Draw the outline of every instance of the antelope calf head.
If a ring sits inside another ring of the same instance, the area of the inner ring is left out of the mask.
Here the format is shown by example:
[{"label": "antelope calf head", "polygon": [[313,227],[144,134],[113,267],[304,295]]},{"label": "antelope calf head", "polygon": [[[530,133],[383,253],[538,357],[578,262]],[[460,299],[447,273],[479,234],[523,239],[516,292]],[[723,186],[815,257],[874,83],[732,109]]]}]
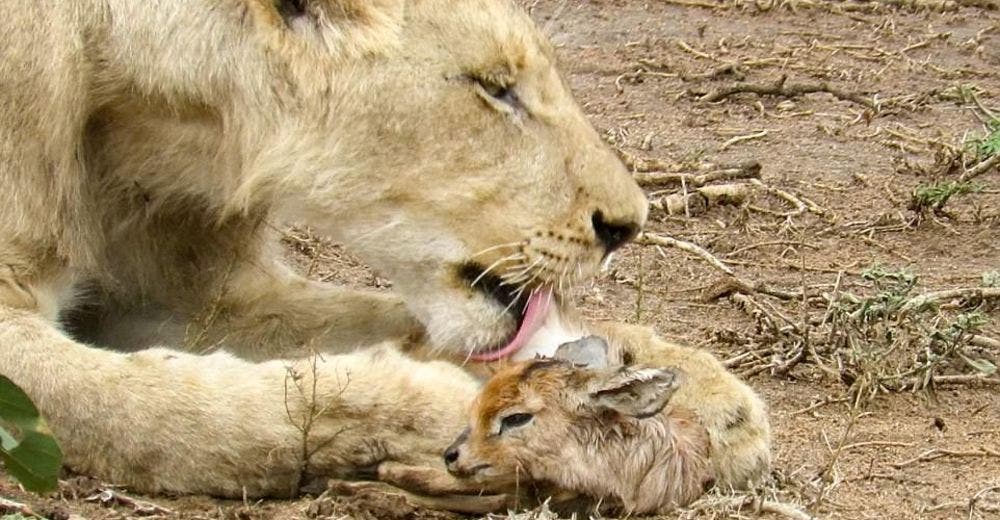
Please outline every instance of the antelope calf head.
[{"label": "antelope calf head", "polygon": [[692,412],[669,405],[670,397],[682,382],[682,374],[674,369],[637,366],[586,368],[558,359],[539,359],[509,366],[496,374],[484,387],[471,407],[470,425],[443,454],[448,470],[457,477],[471,480],[487,490],[504,492],[529,489],[544,490],[565,499],[569,496],[589,499],[631,513],[648,513],[668,510],[696,499],[711,481],[708,434]]}]

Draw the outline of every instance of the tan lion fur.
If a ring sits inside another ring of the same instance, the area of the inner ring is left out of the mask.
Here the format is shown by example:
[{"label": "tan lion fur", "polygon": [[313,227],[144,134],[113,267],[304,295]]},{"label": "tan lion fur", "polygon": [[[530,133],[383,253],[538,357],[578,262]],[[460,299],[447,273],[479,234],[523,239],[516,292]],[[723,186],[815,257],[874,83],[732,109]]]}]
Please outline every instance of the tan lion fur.
[{"label": "tan lion fur", "polygon": [[[0,22],[0,321],[0,371],[25,389],[47,415],[72,468],[148,491],[246,496],[289,494],[311,475],[336,474],[378,460],[429,459],[434,442],[447,443],[456,394],[472,394],[471,380],[451,364],[421,365],[390,353],[337,354],[361,347],[418,341],[454,355],[492,347],[510,336],[517,323],[499,304],[456,275],[457,267],[471,260],[508,269],[539,265],[536,284],[594,275],[605,253],[594,227],[597,218],[635,229],[647,218],[644,195],[586,120],[556,70],[552,50],[524,13],[507,0],[303,0],[300,13],[282,13],[279,0],[151,1],[104,0],[0,2],[6,16]],[[352,290],[308,281],[284,265],[275,227],[286,220],[300,221],[346,246],[394,282],[400,296]],[[297,419],[311,414],[287,394],[290,363],[298,375],[314,350],[326,354],[317,362],[317,402],[323,403],[304,460]],[[516,104],[494,98],[499,87],[516,89]]]}]

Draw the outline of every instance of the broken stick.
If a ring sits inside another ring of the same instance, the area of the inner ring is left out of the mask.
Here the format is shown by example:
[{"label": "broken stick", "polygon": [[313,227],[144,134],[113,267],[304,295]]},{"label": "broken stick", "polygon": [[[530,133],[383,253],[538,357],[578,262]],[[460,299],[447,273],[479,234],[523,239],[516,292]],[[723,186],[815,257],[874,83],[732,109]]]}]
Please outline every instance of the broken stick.
[{"label": "broken stick", "polygon": [[703,173],[697,174],[674,172],[654,172],[637,170],[634,178],[642,186],[650,186],[677,185],[685,184],[690,188],[700,187],[713,182],[761,178],[761,165],[756,159],[735,164],[725,165],[713,165]]},{"label": "broken stick", "polygon": [[751,93],[763,96],[775,96],[793,98],[812,93],[828,93],[839,99],[852,102],[874,110],[879,108],[873,99],[855,92],[845,91],[826,82],[814,83],[801,83],[787,82],[787,75],[782,75],[775,83],[767,84],[758,84],[741,82],[709,92],[701,97],[700,101],[711,102],[720,101],[732,95],[740,93]]}]

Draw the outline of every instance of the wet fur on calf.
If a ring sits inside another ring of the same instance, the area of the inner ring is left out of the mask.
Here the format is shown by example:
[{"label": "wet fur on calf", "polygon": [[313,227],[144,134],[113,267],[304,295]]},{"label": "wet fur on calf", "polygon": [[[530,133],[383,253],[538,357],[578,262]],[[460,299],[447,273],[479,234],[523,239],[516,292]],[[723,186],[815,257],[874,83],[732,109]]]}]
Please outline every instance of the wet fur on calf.
[{"label": "wet fur on calf", "polygon": [[576,495],[620,512],[641,514],[666,511],[696,499],[712,481],[708,433],[694,412],[668,403],[683,377],[677,370],[638,366],[589,369],[554,360],[537,360],[503,369],[487,383],[472,406],[470,431],[452,447],[449,468],[453,473],[483,484],[489,489],[540,488],[565,500],[567,495]]}]

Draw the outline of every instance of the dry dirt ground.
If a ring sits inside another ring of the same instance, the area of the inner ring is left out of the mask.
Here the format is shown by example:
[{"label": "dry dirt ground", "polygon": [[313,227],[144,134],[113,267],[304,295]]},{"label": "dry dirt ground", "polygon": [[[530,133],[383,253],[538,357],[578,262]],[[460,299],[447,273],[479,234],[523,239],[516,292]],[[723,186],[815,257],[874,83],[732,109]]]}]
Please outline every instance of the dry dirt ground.
[{"label": "dry dirt ground", "polygon": [[[989,166],[988,120],[1000,116],[1000,11],[995,0],[889,0],[843,3],[818,0],[647,0],[536,1],[529,8],[557,45],[568,78],[586,112],[648,190],[655,207],[644,242],[624,248],[606,277],[578,290],[575,298],[590,317],[650,323],[666,337],[712,350],[760,391],[770,404],[775,440],[774,481],[749,498],[709,497],[681,518],[1000,518],[1000,342],[1000,170]],[[77,477],[64,482],[60,496],[37,500],[0,478],[0,495],[23,502],[51,518],[125,518],[142,512],[164,518],[450,518],[445,514],[417,510],[394,498],[363,497],[242,504],[202,498],[148,498],[171,512],[142,510],[123,502],[100,505],[101,483]],[[289,253],[311,276],[353,285],[385,288],[388,284],[333,246],[290,232]],[[755,511],[763,499],[795,505],[806,514]]]}]

